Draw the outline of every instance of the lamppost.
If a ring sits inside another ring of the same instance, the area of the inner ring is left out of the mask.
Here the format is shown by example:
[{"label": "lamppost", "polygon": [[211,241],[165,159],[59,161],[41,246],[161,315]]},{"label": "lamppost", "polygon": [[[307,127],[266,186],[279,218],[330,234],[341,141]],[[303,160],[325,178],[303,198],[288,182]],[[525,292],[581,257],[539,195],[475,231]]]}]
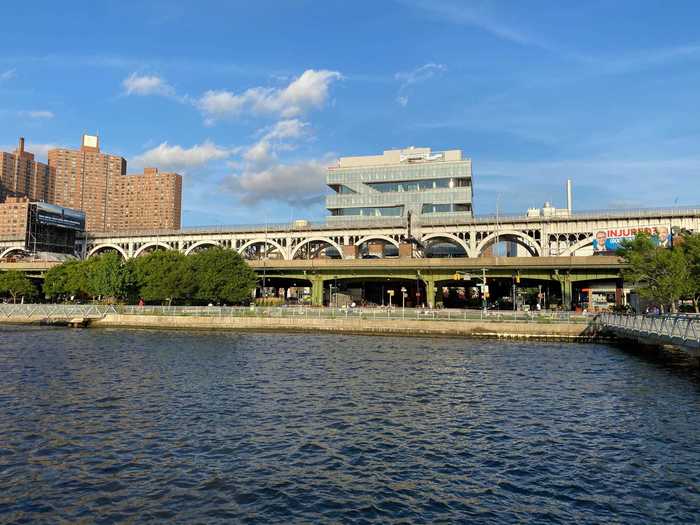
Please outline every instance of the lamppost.
[{"label": "lamppost", "polygon": [[334,278],[334,299],[335,307],[337,310],[338,306],[338,294],[337,279],[337,275],[335,275]]},{"label": "lamppost", "polygon": [[405,309],[405,300],[407,295],[407,291],[406,287],[402,287],[401,289],[402,295],[402,315],[404,315]]}]

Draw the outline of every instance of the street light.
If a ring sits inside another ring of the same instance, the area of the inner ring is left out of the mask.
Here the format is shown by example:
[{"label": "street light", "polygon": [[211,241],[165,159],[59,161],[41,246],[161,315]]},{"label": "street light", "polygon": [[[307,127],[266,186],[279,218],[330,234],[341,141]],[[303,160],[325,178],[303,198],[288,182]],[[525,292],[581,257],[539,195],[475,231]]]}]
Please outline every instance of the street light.
[{"label": "street light", "polygon": [[404,287],[401,288],[402,296],[402,316],[405,309],[405,301],[407,294],[407,289]]}]

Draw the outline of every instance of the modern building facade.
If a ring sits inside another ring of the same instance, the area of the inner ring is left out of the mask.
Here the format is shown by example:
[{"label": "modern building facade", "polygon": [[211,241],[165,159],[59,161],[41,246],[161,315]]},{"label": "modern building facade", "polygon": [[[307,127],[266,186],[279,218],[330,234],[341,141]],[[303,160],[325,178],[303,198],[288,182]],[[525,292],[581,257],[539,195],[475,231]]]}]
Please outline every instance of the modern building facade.
[{"label": "modern building facade", "polygon": [[0,205],[0,239],[7,238],[22,239],[14,256],[23,256],[27,253],[37,254],[41,252],[66,254],[75,255],[77,235],[83,234],[85,226],[85,214],[80,211],[66,208],[43,202],[32,201],[27,197],[8,196]]},{"label": "modern building facade", "polygon": [[407,217],[409,211],[413,219],[419,223],[422,217],[472,218],[473,214],[472,205],[472,160],[463,158],[461,150],[453,150],[433,153],[430,148],[412,148],[384,151],[383,155],[348,157],[341,157],[337,165],[329,168],[326,183],[335,193],[327,197],[326,206],[329,212],[328,222],[332,223],[347,220],[367,219],[374,221],[389,218]]},{"label": "modern building facade", "polygon": [[[87,231],[104,232],[135,230],[172,230],[180,228],[182,183],[181,175],[174,173],[162,173],[156,168],[146,168],[142,174],[127,175],[127,161],[122,157],[101,152],[98,136],[84,135],[80,150],[58,148],[48,151],[48,164],[35,161],[34,155],[24,150],[24,139],[20,139],[18,147],[13,153],[0,153],[0,203],[11,197],[26,197],[29,201],[44,202],[67,208],[85,212]],[[0,225],[0,232],[5,228],[12,228],[12,225]]]}]

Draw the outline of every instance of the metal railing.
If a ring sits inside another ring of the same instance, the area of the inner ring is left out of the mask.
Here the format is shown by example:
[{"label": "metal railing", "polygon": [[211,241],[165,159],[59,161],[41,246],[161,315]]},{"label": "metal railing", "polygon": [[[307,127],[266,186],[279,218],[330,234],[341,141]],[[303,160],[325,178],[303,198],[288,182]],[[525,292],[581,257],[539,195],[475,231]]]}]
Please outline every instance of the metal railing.
[{"label": "metal railing", "polygon": [[456,309],[435,309],[388,307],[364,308],[345,308],[293,306],[288,307],[280,306],[269,307],[255,306],[244,307],[228,306],[141,306],[134,305],[11,304],[0,304],[0,319],[10,320],[19,319],[71,320],[75,318],[92,319],[102,318],[110,314],[160,316],[236,317],[318,319],[399,320],[470,322],[478,321],[532,323],[588,323],[591,316],[559,311],[523,311]]},{"label": "metal railing", "polygon": [[105,305],[87,304],[83,305],[73,304],[0,304],[0,319],[33,319],[58,320],[69,320],[77,318],[90,319],[102,318],[108,314],[116,314],[117,310],[115,306],[111,305]]},{"label": "metal railing", "polygon": [[337,319],[396,320],[445,321],[471,321],[561,323],[578,322],[585,323],[589,321],[589,316],[577,315],[571,312],[547,311],[536,312],[454,309],[434,309],[390,307],[362,308],[347,308],[291,306],[264,307],[260,306],[240,307],[218,306],[122,306],[118,308],[120,314],[131,315],[201,316],[206,317],[246,317],[279,318]]},{"label": "metal railing", "polygon": [[597,317],[597,321],[603,328],[619,335],[635,337],[661,343],[676,344],[700,348],[700,315],[671,314],[659,315],[642,315],[603,313]]},{"label": "metal railing", "polygon": [[[405,218],[381,217],[370,217],[375,221],[358,219],[322,221],[308,221],[303,227],[293,222],[285,223],[222,225],[187,227],[177,230],[139,230],[116,232],[91,232],[86,236],[91,239],[137,236],[159,236],[163,237],[187,234],[254,233],[278,233],[317,230],[324,230],[405,227]],[[642,218],[660,218],[696,216],[700,213],[700,206],[685,206],[679,207],[585,210],[574,212],[569,216],[530,217],[525,214],[480,214],[470,218],[465,218],[463,212],[451,217],[436,217],[424,216],[420,218],[420,223],[425,226],[464,226],[509,222],[526,222],[531,223],[554,222],[577,220],[600,220]]]}]

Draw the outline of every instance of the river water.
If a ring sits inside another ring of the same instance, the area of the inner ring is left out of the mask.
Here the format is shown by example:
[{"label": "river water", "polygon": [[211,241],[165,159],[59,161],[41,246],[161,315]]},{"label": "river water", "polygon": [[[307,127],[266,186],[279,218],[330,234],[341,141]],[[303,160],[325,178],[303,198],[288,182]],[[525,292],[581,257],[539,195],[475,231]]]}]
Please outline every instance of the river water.
[{"label": "river water", "polygon": [[458,338],[408,338],[332,335],[93,330],[0,327],[0,523],[220,523],[243,522],[268,523],[675,523],[700,521],[700,376],[696,367],[679,355],[654,359],[604,345],[507,342]]}]

